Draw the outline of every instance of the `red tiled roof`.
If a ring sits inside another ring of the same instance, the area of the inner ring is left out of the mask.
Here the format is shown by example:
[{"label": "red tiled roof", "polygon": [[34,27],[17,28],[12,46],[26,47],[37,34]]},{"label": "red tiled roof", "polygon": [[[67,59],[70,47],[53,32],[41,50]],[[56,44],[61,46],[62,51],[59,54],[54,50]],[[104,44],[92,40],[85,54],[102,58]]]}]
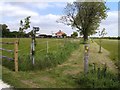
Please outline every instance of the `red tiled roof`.
[{"label": "red tiled roof", "polygon": [[54,34],[59,35],[60,35],[60,36],[64,34],[64,31],[63,33],[60,29],[57,33]]}]

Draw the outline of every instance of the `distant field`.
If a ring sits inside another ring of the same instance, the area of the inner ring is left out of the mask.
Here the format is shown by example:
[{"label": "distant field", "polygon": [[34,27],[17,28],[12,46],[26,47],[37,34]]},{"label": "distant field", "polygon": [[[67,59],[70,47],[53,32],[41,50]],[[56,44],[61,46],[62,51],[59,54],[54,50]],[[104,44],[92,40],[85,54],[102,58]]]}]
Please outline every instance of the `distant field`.
[{"label": "distant field", "polygon": [[[53,67],[57,65],[58,64],[60,64],[66,60],[69,56],[72,51],[78,47],[79,47],[78,42],[79,41],[75,41],[70,39],[45,39],[37,38],[36,41],[37,45],[36,43],[35,62],[35,68],[38,69],[43,69],[49,67]],[[32,65],[32,61],[30,59],[30,51],[31,39],[29,38],[24,38],[20,39],[19,45],[19,49],[18,53],[19,57],[19,69],[22,70],[31,70],[33,69]],[[3,60],[2,64],[7,67],[13,70],[14,68],[14,62],[3,59]],[[3,48],[10,50],[14,50],[14,45],[2,45],[2,49]],[[2,55],[9,56],[10,58],[14,58],[14,53],[9,53],[5,51],[4,52],[3,50]],[[3,38],[2,41],[5,42],[14,42],[15,40],[15,38]]]},{"label": "distant field", "polygon": [[[106,49],[110,52],[110,58],[115,61],[118,60],[118,57],[120,54],[118,51],[120,51],[118,47],[118,40],[114,40],[104,39],[102,41],[102,47]],[[99,44],[99,40],[97,39],[94,41],[98,43],[96,44]]]}]

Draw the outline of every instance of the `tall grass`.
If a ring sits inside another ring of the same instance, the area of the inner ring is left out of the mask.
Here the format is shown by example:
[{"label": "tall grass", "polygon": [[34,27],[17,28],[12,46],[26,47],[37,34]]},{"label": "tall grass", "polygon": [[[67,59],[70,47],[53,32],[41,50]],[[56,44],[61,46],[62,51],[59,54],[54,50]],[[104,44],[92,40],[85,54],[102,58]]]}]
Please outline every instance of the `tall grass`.
[{"label": "tall grass", "polygon": [[104,68],[100,68],[100,70],[98,74],[98,69],[94,70],[91,69],[91,67],[87,75],[84,75],[84,73],[80,74],[80,76],[78,80],[77,81],[79,85],[83,88],[120,88],[120,83],[118,79],[117,75],[114,74],[108,71],[107,70],[105,74],[104,72]]},{"label": "tall grass", "polygon": [[[28,39],[22,39],[19,46],[20,49],[18,61],[19,65],[19,70],[21,71],[36,70],[40,70],[53,67],[57,66],[57,65],[62,63],[66,60],[67,60],[71,53],[73,51],[79,47],[79,42],[72,42],[69,40],[66,41],[62,39],[60,39],[56,41],[52,42],[53,41],[52,39],[46,40],[48,39],[43,39],[43,41],[50,41],[49,42],[49,51],[47,54],[46,51],[46,43],[45,45],[46,42],[43,44],[42,43],[40,40],[37,40],[36,52],[35,59],[35,63],[36,64],[32,65],[32,61],[30,59],[30,40]],[[12,70],[14,70],[14,62],[12,61],[5,60],[3,58],[2,62],[3,60],[2,64]],[[39,50],[44,49],[45,49],[45,50],[41,51]],[[24,42],[28,42],[26,44],[26,46]],[[4,53],[4,54],[8,55],[5,53]],[[57,43],[59,42],[60,44]],[[10,46],[9,48],[11,48]]]},{"label": "tall grass", "polygon": [[[120,52],[119,54],[120,49],[119,44],[120,44],[120,40],[113,40],[109,39],[111,40],[107,39],[103,39],[102,42],[102,47],[108,50],[110,53],[109,57],[112,58],[110,59],[114,61],[116,66],[118,67],[118,71],[119,75],[118,75],[120,79]],[[99,44],[99,40],[96,39],[95,41]]]}]

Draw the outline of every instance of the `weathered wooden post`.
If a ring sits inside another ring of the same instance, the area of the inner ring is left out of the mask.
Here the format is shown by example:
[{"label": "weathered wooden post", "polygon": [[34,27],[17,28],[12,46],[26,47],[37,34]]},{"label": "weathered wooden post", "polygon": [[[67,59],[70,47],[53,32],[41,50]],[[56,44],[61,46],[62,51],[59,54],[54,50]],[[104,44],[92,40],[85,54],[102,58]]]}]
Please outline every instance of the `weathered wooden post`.
[{"label": "weathered wooden post", "polygon": [[89,51],[89,44],[85,44],[84,46],[85,50],[84,55],[84,70],[85,76],[88,72],[88,63]]},{"label": "weathered wooden post", "polygon": [[32,38],[31,47],[31,51],[30,55],[31,54],[32,63],[34,66],[35,62],[35,47],[36,43],[35,39],[36,35],[36,32],[39,31],[39,27],[33,27],[32,34]]},{"label": "weathered wooden post", "polygon": [[14,43],[14,60],[15,68],[15,72],[18,72],[18,41],[17,39]]}]

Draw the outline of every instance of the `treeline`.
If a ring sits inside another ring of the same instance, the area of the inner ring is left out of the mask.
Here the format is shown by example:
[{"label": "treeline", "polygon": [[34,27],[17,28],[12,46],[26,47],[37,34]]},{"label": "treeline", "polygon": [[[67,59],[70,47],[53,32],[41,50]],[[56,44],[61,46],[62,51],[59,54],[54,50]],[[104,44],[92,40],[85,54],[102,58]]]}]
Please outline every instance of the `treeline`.
[{"label": "treeline", "polygon": [[[10,31],[10,30],[6,24],[0,24],[0,37],[5,38],[17,38],[15,37],[22,38],[20,37],[25,38],[31,37],[31,36],[33,33],[33,31],[31,31],[27,33],[18,31]],[[77,32],[74,32],[70,35],[72,36],[66,36],[68,35],[64,33],[61,38],[66,38],[64,37],[69,38],[77,38],[78,34]],[[58,38],[57,35],[55,36],[43,34],[39,34],[41,35],[37,36],[37,38]]]},{"label": "treeline", "polygon": [[25,32],[13,31],[11,33],[10,29],[7,28],[9,27],[5,24],[0,24],[0,37],[6,38],[10,37],[8,38],[21,37],[29,37],[29,36],[31,32],[30,32],[26,34]]},{"label": "treeline", "polygon": [[[120,36],[116,37],[102,37],[102,39],[120,39]],[[99,39],[99,37],[90,37],[93,39]]]}]

